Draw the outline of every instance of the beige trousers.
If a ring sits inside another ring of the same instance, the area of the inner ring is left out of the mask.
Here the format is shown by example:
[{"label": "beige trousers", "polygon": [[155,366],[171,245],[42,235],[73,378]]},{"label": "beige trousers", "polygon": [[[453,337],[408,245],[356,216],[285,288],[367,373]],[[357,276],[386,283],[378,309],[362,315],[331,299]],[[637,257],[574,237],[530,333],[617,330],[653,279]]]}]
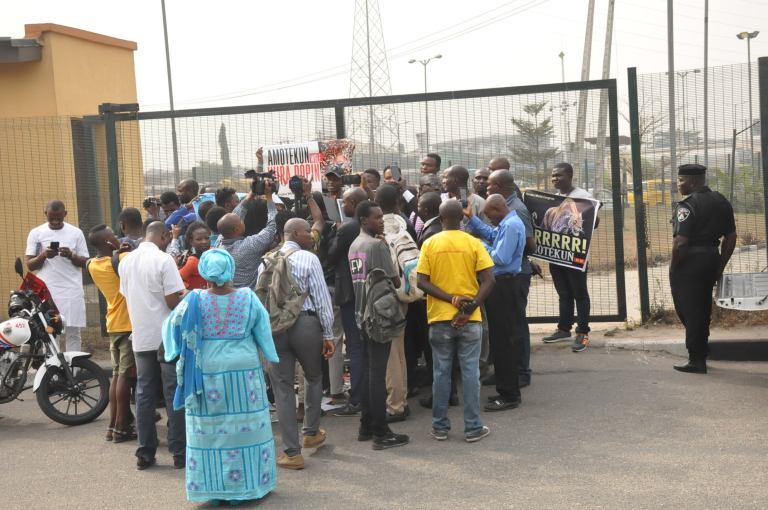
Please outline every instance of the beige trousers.
[{"label": "beige trousers", "polygon": [[[407,404],[407,374],[404,344],[404,331],[397,338],[393,339],[387,366],[386,376],[387,398],[387,413],[392,414],[400,414],[404,412]],[[401,303],[404,314],[407,310],[407,304]]]}]

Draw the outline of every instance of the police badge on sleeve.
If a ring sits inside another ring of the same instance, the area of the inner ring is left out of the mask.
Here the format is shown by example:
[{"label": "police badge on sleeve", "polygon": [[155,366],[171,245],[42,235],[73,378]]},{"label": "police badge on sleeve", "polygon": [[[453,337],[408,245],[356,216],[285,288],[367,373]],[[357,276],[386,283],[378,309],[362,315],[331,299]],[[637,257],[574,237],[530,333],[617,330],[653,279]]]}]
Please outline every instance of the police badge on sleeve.
[{"label": "police badge on sleeve", "polygon": [[677,211],[677,221],[680,223],[684,222],[689,217],[691,212],[689,208],[680,207]]}]

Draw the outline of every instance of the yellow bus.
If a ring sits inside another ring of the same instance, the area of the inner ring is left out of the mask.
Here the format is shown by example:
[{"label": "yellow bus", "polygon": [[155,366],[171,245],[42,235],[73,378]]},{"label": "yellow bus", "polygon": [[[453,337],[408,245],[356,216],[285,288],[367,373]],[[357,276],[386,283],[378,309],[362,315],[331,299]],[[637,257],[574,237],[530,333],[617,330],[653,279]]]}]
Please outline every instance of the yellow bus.
[{"label": "yellow bus", "polygon": [[[650,206],[663,205],[671,205],[673,202],[673,191],[676,191],[676,182],[658,179],[652,179],[643,181],[643,200],[645,204]],[[630,204],[634,204],[634,193],[628,193],[628,200]]]}]

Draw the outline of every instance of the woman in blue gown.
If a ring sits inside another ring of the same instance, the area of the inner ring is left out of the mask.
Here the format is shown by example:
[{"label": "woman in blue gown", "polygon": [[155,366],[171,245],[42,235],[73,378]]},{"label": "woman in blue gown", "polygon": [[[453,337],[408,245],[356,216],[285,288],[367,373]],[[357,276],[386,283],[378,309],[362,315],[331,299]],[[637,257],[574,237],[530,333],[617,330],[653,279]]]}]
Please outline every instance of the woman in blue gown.
[{"label": "woman in blue gown", "polygon": [[189,500],[198,502],[215,500],[233,502],[262,498],[276,487],[275,449],[263,372],[259,352],[269,361],[278,363],[267,313],[251,289],[234,289],[231,285],[234,269],[234,261],[229,253],[220,249],[213,249],[205,252],[200,258],[198,270],[209,284],[208,289],[189,292],[164,323],[163,340],[166,360],[178,359],[177,368],[178,386],[173,408],[186,408],[186,493]]}]

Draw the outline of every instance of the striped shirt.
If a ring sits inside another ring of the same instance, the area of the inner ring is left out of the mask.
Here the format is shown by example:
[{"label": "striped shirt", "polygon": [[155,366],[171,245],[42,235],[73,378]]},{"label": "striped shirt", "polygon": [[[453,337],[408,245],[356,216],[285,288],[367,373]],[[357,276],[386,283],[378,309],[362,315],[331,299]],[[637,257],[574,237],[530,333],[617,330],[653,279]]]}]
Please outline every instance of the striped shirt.
[{"label": "striped shirt", "polygon": [[[267,225],[257,234],[250,236],[231,239],[220,239],[219,247],[228,251],[232,256],[235,262],[235,274],[233,280],[233,285],[236,289],[245,287],[254,289],[258,279],[258,269],[261,263],[263,255],[268,251],[274,241],[276,230],[275,216],[277,211],[273,202],[267,201]],[[241,202],[233,212],[243,218],[247,211],[242,205],[246,202]]]},{"label": "striped shirt", "polygon": [[[300,291],[307,294],[302,310],[316,313],[322,326],[324,340],[334,340],[333,328],[334,318],[333,308],[330,293],[327,286],[319,258],[310,251],[301,249],[299,245],[292,241],[286,241],[280,249],[281,254],[292,249],[297,250],[288,257],[291,263],[291,273]],[[263,269],[263,264],[259,268],[260,273]]]}]

